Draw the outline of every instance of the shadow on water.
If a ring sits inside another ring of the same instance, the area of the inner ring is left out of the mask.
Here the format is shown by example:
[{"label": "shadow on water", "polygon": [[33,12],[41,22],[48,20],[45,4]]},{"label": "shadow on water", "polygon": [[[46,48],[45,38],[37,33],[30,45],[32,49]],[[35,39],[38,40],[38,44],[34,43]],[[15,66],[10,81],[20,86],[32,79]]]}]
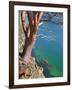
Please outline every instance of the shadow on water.
[{"label": "shadow on water", "polygon": [[52,65],[48,64],[47,60],[40,58],[39,59],[40,55],[39,57],[37,56],[36,55],[34,51],[33,49],[32,54],[32,56],[34,56],[37,64],[39,64],[37,65],[43,68],[43,73],[46,78],[50,77],[48,78],[52,77],[56,77],[52,75],[51,74],[50,72],[51,68],[53,68]]},{"label": "shadow on water", "polygon": [[50,69],[52,68],[51,64],[50,66],[46,60],[38,61],[37,59],[36,61],[39,66],[43,68],[43,72],[45,77],[47,78],[50,77],[48,78],[53,77],[54,77],[54,76],[50,74]]}]

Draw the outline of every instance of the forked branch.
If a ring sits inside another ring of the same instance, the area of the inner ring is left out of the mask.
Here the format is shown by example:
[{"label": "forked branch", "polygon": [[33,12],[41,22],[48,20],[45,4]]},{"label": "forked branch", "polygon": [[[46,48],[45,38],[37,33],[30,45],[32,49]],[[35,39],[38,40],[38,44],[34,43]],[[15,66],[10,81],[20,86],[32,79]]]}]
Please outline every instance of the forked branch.
[{"label": "forked branch", "polygon": [[[29,38],[31,38],[35,33],[36,35],[36,33],[38,30],[38,25],[43,14],[43,12],[38,12],[28,11],[24,12],[26,11],[21,11],[21,18],[23,30],[26,37],[28,36],[28,32],[30,32]],[[29,25],[26,27],[26,13],[28,17],[28,19]]]}]

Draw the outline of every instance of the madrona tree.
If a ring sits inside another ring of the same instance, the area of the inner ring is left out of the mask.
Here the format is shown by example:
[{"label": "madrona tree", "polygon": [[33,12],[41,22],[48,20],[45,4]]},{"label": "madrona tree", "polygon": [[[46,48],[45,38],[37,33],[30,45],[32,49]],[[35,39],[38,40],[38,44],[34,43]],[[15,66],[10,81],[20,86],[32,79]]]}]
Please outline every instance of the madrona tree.
[{"label": "madrona tree", "polygon": [[36,34],[38,30],[38,25],[43,14],[43,12],[27,11],[21,11],[21,17],[22,27],[25,37],[25,42],[22,54],[23,62],[27,64],[28,63],[30,62],[31,58],[31,54],[33,46],[36,40]]}]

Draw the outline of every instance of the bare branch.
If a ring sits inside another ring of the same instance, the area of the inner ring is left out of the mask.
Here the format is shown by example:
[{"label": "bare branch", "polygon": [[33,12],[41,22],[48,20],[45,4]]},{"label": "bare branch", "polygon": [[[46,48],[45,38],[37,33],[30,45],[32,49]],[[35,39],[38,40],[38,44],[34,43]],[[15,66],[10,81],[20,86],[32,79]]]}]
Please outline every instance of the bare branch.
[{"label": "bare branch", "polygon": [[31,13],[33,13],[31,11],[27,11],[28,18],[29,22],[29,26],[28,29],[30,29],[30,38],[33,34],[34,30],[33,31],[34,28],[33,21]]},{"label": "bare branch", "polygon": [[34,16],[34,25],[35,33],[36,33],[38,29],[38,25],[43,14],[43,12],[38,12],[36,13],[35,11]]},{"label": "bare branch", "polygon": [[26,16],[26,15],[25,11],[21,11],[21,15],[22,27],[25,35],[27,35],[26,24],[25,20]]},{"label": "bare branch", "polygon": [[32,28],[32,20],[31,11],[27,11],[28,18],[29,22],[30,28]]},{"label": "bare branch", "polygon": [[32,37],[35,33],[36,35],[36,33],[38,29],[38,25],[41,18],[43,14],[43,12],[37,12],[27,11],[28,18],[29,22],[29,27],[28,27],[30,31],[30,37]]},{"label": "bare branch", "polygon": [[38,24],[39,24],[41,17],[42,19],[43,13],[44,12],[38,12],[37,19]]},{"label": "bare branch", "polygon": [[36,27],[38,27],[38,23],[37,18],[38,13],[34,12],[34,32],[35,34],[38,28]]}]

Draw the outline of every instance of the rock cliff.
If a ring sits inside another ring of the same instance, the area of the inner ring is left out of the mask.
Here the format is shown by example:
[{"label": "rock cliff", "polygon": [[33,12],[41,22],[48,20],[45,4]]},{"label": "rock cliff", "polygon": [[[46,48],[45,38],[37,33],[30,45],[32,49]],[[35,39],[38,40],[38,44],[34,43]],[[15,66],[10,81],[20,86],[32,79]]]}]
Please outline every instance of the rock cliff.
[{"label": "rock cliff", "polygon": [[40,78],[44,78],[45,77],[43,73],[43,68],[37,65],[37,64],[34,57],[31,57],[31,59],[29,63],[27,64],[23,63],[22,59],[20,57],[19,60],[19,78],[22,79],[27,79]]}]

